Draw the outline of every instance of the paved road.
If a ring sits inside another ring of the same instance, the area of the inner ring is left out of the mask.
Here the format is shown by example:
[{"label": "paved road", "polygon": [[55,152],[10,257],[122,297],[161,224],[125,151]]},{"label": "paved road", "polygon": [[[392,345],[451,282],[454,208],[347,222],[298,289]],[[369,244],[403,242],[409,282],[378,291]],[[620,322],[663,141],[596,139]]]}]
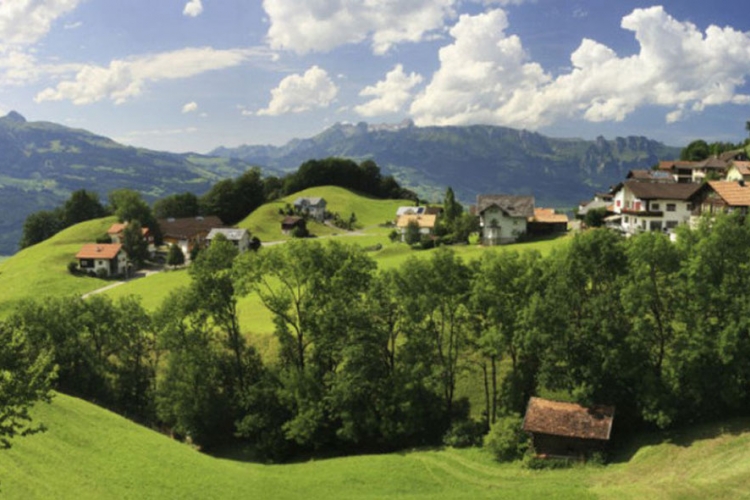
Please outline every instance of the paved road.
[{"label": "paved road", "polygon": [[101,288],[92,291],[82,295],[82,298],[85,299],[90,296],[104,292],[134,280],[147,277],[151,275],[156,274],[162,271],[162,269],[147,269],[145,270],[141,270],[135,273],[133,277],[127,280],[115,282]]}]

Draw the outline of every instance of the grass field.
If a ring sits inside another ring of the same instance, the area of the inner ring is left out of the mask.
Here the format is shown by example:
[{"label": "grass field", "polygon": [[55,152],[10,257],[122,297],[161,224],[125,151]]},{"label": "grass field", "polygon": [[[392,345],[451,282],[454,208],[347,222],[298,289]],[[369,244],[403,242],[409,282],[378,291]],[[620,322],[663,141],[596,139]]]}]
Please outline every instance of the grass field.
[{"label": "grass field", "polygon": [[285,465],[265,465],[210,457],[93,405],[74,398],[58,395],[52,405],[40,405],[34,415],[49,427],[46,433],[16,440],[12,449],[0,452],[0,495],[12,499],[57,498],[154,498],[355,499],[395,498],[399,499],[572,498],[650,498],[741,498],[750,496],[750,419],[697,428],[674,436],[645,436],[636,447],[616,453],[614,463],[605,467],[589,466],[557,471],[527,471],[517,463],[499,465],[480,449],[438,449],[310,461]]},{"label": "grass field", "polygon": [[67,264],[73,260],[83,243],[92,242],[98,237],[102,236],[116,219],[111,217],[85,222],[66,229],[46,241],[25,249],[0,263],[0,318],[7,316],[21,299],[31,297],[40,298],[47,296],[79,295],[106,285],[106,281],[88,277],[74,276],[67,271]]}]

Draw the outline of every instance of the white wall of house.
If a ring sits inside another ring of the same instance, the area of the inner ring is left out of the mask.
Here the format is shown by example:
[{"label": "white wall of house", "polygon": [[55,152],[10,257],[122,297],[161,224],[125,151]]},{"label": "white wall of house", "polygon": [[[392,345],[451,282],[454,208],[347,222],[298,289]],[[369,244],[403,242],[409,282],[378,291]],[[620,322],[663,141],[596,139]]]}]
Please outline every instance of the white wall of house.
[{"label": "white wall of house", "polygon": [[499,244],[515,242],[519,236],[527,231],[527,221],[525,217],[508,217],[499,207],[493,206],[486,209],[481,215],[480,220],[480,224],[482,228],[483,240],[484,244]]},{"label": "white wall of house", "polygon": [[[646,231],[651,231],[672,232],[677,225],[689,223],[693,207],[690,203],[680,200],[662,200],[649,200],[648,208],[651,212],[658,211],[662,212],[662,216],[644,215],[638,215],[623,213],[621,223],[622,230],[627,234],[634,234]],[[644,210],[646,206],[644,201],[635,199],[640,202]]]}]

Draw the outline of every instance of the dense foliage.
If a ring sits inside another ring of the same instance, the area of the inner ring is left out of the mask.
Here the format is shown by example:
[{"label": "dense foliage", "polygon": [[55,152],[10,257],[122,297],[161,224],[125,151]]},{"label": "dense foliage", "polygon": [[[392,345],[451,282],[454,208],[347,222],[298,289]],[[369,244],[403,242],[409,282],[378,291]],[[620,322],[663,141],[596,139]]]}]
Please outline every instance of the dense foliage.
[{"label": "dense foliage", "polygon": [[[235,247],[220,238],[200,254],[190,271],[191,285],[174,293],[153,316],[132,299],[114,303],[102,297],[26,302],[9,322],[39,354],[50,352],[59,368],[58,389],[101,403],[143,421],[161,424],[207,448],[239,438],[253,445],[261,456],[278,460],[300,451],[375,451],[446,442],[473,442],[468,402],[456,396],[457,382],[461,373],[473,373],[484,394],[482,425],[485,431],[494,424],[492,437],[499,455],[512,454],[508,415],[522,413],[529,396],[553,393],[580,402],[610,404],[617,406],[616,434],[646,427],[669,428],[748,412],[750,403],[750,224],[733,215],[702,222],[694,231],[682,227],[676,244],[660,233],[645,233],[626,240],[601,228],[584,232],[547,258],[533,252],[485,252],[479,260],[467,264],[449,249],[440,248],[428,258],[413,257],[398,269],[380,271],[363,249],[334,242],[292,241],[284,245],[237,256]],[[255,293],[274,317],[278,357],[262,360],[253,347],[252,333],[240,331],[236,301],[247,293]]]},{"label": "dense foliage", "polygon": [[22,238],[20,244],[20,248],[25,248],[45,240],[63,229],[81,222],[105,216],[107,212],[104,206],[100,203],[98,195],[93,192],[82,189],[72,193],[62,206],[52,210],[44,210],[30,214],[24,222]]}]

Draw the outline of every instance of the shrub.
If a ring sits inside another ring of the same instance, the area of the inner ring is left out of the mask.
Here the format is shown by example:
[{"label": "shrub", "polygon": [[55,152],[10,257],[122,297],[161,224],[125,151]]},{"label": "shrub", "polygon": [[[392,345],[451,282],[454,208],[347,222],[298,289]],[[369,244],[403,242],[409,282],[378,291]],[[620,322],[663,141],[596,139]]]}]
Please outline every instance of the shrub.
[{"label": "shrub", "polygon": [[96,272],[96,277],[100,279],[107,279],[109,276],[107,270],[102,268],[99,268]]},{"label": "shrub", "polygon": [[178,245],[172,244],[169,248],[168,254],[167,255],[166,264],[172,266],[176,266],[181,265],[185,263],[185,256],[181,249]]},{"label": "shrub", "polygon": [[522,418],[517,414],[512,414],[499,418],[491,427],[489,433],[485,436],[484,443],[484,447],[490,451],[498,461],[510,461],[521,457],[525,451],[527,446],[525,434],[522,431]]},{"label": "shrub", "polygon": [[482,422],[478,422],[470,420],[463,420],[453,423],[451,427],[443,438],[443,444],[457,448],[462,448],[481,445],[483,436],[486,430],[485,426]]},{"label": "shrub", "polygon": [[538,457],[528,452],[523,458],[522,464],[523,468],[534,470],[553,470],[570,468],[574,462],[572,459],[562,458],[542,458]]},{"label": "shrub", "polygon": [[78,274],[78,262],[74,260],[68,263],[67,268],[70,274]]},{"label": "shrub", "polygon": [[309,236],[309,232],[305,226],[298,226],[293,229],[292,233],[292,237],[297,238],[304,238]]},{"label": "shrub", "polygon": [[400,232],[395,229],[390,232],[388,236],[390,241],[394,243],[400,240]]}]

